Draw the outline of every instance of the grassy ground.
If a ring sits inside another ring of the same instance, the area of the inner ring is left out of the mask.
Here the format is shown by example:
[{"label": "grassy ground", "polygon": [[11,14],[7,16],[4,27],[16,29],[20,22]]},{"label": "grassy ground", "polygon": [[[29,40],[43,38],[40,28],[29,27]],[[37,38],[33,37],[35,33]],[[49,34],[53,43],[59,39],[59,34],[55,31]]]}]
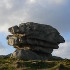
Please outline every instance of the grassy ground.
[{"label": "grassy ground", "polygon": [[42,61],[40,60],[36,61],[38,60],[33,60],[25,61],[17,59],[12,58],[8,58],[4,57],[5,58],[0,58],[0,70],[70,70],[70,60],[66,59],[65,60],[61,60],[55,61],[57,60],[47,61],[48,60]]}]

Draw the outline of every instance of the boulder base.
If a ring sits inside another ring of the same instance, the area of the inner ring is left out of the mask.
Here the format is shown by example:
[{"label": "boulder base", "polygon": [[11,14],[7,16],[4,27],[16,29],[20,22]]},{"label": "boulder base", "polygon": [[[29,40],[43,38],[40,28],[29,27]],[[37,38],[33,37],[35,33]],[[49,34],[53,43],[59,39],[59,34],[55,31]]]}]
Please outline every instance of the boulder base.
[{"label": "boulder base", "polygon": [[53,55],[51,54],[47,54],[34,51],[30,50],[21,50],[15,49],[17,50],[13,52],[10,57],[12,58],[16,58],[26,60],[47,60]]}]

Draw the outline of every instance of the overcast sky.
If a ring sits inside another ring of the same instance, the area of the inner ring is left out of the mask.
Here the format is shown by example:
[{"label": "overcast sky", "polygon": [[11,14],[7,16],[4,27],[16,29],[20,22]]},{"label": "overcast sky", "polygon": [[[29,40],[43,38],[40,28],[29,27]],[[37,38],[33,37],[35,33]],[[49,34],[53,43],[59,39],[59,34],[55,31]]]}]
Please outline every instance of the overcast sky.
[{"label": "overcast sky", "polygon": [[70,0],[0,0],[0,55],[12,53],[15,49],[12,47],[11,47],[8,45],[7,44],[6,36],[9,34],[8,29],[8,28],[12,26],[17,25],[23,22],[37,22],[43,24],[47,24],[52,26],[57,29],[64,38],[65,38],[66,41],[63,45],[63,43],[58,46],[60,46],[59,49],[54,50],[53,55],[58,56],[65,58],[70,58],[69,54],[70,50]]}]

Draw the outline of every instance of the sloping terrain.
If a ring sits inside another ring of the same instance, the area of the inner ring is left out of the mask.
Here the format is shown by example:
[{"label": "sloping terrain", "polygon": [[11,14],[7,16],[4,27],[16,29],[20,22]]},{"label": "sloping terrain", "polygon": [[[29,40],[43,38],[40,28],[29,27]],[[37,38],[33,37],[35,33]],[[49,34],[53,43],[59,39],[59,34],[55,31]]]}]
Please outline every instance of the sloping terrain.
[{"label": "sloping terrain", "polygon": [[1,58],[0,59],[0,70],[70,70],[70,60],[69,59],[57,60],[50,60],[52,61],[44,60],[46,61],[38,60],[32,60],[26,61],[28,60],[23,61],[25,60],[14,59],[14,58],[3,57]]}]

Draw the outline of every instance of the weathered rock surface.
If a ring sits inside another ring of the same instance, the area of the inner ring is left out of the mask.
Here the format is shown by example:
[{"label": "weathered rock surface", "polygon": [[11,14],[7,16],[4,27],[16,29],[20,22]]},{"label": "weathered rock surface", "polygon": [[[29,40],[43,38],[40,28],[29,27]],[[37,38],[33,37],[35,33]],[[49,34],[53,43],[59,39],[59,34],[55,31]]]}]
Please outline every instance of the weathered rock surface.
[{"label": "weathered rock surface", "polygon": [[26,38],[29,38],[38,39],[50,42],[55,43],[62,43],[66,41],[64,39],[57,30],[49,25],[40,24],[31,22],[26,22],[28,23],[21,23],[18,28],[18,26],[14,26],[10,28],[9,27],[9,32],[11,32],[13,34],[24,34]]},{"label": "weathered rock surface", "polygon": [[14,54],[11,54],[12,59],[13,58],[17,58],[27,60],[44,60],[48,59],[53,55],[49,54],[46,54],[39,51],[40,52],[35,51],[37,52],[30,50],[18,50],[17,48],[17,50],[12,53]]},{"label": "weathered rock surface", "polygon": [[26,22],[28,23],[22,23],[18,25],[20,26],[15,25],[17,26],[10,27],[8,30],[14,35],[8,35],[7,37],[9,46],[10,45],[15,47],[13,48],[17,48],[16,52],[15,52],[11,55],[14,56],[17,58],[19,57],[25,59],[46,59],[50,57],[52,52],[53,52],[53,49],[57,49],[60,47],[58,46],[61,42],[62,43],[66,41],[64,39],[56,29],[49,25],[35,23],[31,22]]}]

